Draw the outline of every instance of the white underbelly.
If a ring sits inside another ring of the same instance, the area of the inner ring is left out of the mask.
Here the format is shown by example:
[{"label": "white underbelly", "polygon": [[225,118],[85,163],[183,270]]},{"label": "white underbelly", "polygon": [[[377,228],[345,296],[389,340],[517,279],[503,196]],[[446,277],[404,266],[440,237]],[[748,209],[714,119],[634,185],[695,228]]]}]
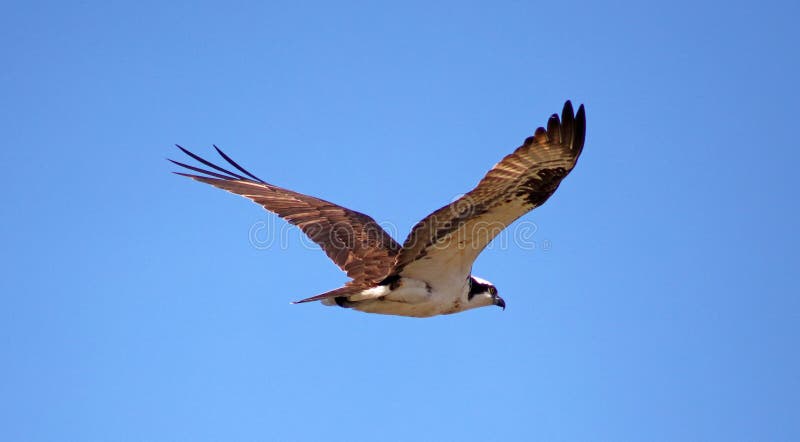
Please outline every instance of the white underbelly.
[{"label": "white underbelly", "polygon": [[438,288],[431,287],[424,282],[407,278],[402,278],[399,284],[393,290],[388,286],[382,286],[369,289],[348,298],[351,303],[348,307],[364,312],[370,313],[416,317],[428,317],[443,314],[455,313],[464,309],[466,285],[461,286]]}]

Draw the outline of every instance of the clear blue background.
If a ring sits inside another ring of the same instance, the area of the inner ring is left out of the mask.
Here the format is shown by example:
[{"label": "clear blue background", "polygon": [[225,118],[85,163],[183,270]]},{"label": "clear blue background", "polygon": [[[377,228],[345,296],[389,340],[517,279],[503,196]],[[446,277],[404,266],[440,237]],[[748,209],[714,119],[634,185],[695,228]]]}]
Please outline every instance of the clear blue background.
[{"label": "clear blue background", "polygon": [[[797,198],[798,13],[797,2],[396,2],[30,2],[5,3],[0,14],[2,162],[0,440],[800,440],[800,387]],[[587,105],[589,135],[581,161],[548,204],[524,218],[538,227],[534,238],[550,248],[491,250],[479,257],[474,272],[495,282],[509,306],[423,320],[369,315],[317,305],[289,306],[289,301],[336,287],[346,280],[321,252],[303,247],[295,230],[286,248],[256,249],[249,239],[250,227],[261,222],[284,228],[253,203],[171,174],[166,157],[181,158],[173,142],[210,156],[215,142],[253,172],[274,183],[331,200],[397,226],[398,241],[418,219],[471,188],[490,167],[560,108],[566,98]]]}]

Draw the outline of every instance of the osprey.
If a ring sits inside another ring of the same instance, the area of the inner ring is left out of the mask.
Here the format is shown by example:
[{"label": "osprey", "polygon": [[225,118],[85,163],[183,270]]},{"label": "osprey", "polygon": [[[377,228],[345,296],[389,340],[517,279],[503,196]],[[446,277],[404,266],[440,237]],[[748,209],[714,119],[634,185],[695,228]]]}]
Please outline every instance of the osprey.
[{"label": "osprey", "polygon": [[246,170],[215,146],[216,151],[236,172],[220,167],[179,146],[184,153],[213,170],[204,169],[171,160],[174,164],[200,174],[176,173],[248,198],[296,226],[321,247],[330,259],[352,279],[342,287],[295,302],[300,303],[315,301],[370,313],[422,317],[455,313],[479,307],[493,305],[505,308],[505,303],[492,283],[471,274],[473,263],[479,254],[496,235],[518,218],[544,203],[574,167],[584,145],[585,131],[585,111],[582,104],[574,114],[571,102],[566,101],[560,118],[555,114],[517,149],[497,163],[472,190],[453,202],[437,210],[415,225],[401,246],[369,216],[318,198],[296,192],[265,182]]}]

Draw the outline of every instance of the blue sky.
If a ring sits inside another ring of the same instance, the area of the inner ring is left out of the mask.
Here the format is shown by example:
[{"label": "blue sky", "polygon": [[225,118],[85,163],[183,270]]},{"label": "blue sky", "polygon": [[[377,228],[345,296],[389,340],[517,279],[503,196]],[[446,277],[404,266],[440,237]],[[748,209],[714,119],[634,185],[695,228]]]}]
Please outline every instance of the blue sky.
[{"label": "blue sky", "polygon": [[[347,3],[284,2],[11,2],[0,13],[2,165],[3,209],[0,219],[3,314],[0,323],[0,440],[800,440],[800,303],[794,278],[798,270],[796,110],[799,77],[795,2],[541,2]],[[321,252],[305,247],[297,230],[289,230],[285,246],[255,247],[249,237],[253,225],[285,230],[284,225],[242,198],[172,175],[166,157],[181,158],[173,142],[210,156],[212,142],[269,182],[338,202],[396,227],[399,241],[420,218],[470,189],[491,166],[560,109],[566,98],[587,106],[588,133],[583,158],[552,199],[522,221],[535,226],[534,247],[495,247],[480,256],[473,271],[495,283],[509,306],[423,320],[377,316],[316,305],[288,305],[290,301],[336,287],[346,280]]]}]

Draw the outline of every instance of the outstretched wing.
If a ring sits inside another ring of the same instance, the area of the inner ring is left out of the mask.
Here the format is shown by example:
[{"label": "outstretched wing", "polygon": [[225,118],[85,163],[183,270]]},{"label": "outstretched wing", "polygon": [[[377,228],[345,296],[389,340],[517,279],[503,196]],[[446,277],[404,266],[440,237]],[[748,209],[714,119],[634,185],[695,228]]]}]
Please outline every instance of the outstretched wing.
[{"label": "outstretched wing", "polygon": [[390,270],[400,249],[399,244],[369,216],[323,200],[266,183],[241,167],[218,148],[214,146],[221,157],[244,175],[227,170],[208,161],[181,147],[176,146],[189,156],[217,172],[196,167],[172,160],[173,163],[202,175],[174,172],[193,179],[248,198],[300,228],[311,240],[320,245],[329,258],[354,280],[351,284],[361,284],[382,279]]},{"label": "outstretched wing", "polygon": [[515,220],[545,202],[555,191],[562,180],[574,167],[583,147],[585,135],[585,111],[582,104],[574,115],[571,103],[566,101],[560,120],[556,113],[550,117],[546,129],[541,127],[518,148],[493,167],[472,191],[450,204],[434,212],[415,226],[404,243],[392,273],[429,281],[432,285],[462,283],[470,273],[474,260],[490,241]]}]

